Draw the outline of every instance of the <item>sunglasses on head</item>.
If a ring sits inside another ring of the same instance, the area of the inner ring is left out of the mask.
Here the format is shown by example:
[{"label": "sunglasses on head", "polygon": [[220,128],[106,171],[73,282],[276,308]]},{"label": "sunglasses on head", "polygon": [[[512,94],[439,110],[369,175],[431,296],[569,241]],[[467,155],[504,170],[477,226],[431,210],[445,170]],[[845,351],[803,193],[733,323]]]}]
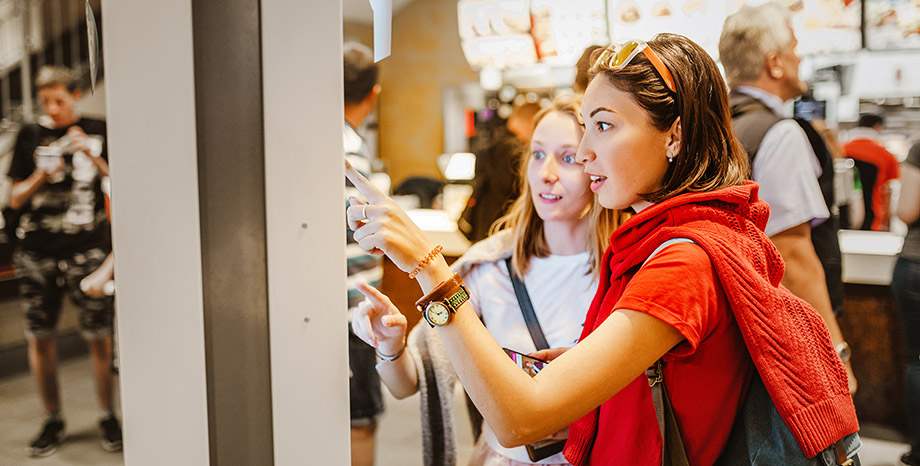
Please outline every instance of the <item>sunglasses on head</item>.
[{"label": "sunglasses on head", "polygon": [[632,40],[625,43],[616,49],[606,48],[598,58],[598,62],[606,63],[612,70],[619,70],[625,68],[639,53],[643,53],[653,66],[665,84],[667,88],[676,94],[676,88],[671,73],[653,50],[648,46],[647,42],[639,40]]}]

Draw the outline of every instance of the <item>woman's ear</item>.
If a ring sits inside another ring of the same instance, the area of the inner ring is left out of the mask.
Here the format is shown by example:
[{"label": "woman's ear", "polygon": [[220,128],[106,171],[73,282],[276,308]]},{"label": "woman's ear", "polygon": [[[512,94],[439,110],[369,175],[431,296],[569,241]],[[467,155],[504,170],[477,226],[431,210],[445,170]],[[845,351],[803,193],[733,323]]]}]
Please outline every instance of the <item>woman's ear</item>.
[{"label": "woman's ear", "polygon": [[666,136],[666,146],[667,156],[670,161],[680,153],[682,129],[680,117],[678,117],[672,124]]}]

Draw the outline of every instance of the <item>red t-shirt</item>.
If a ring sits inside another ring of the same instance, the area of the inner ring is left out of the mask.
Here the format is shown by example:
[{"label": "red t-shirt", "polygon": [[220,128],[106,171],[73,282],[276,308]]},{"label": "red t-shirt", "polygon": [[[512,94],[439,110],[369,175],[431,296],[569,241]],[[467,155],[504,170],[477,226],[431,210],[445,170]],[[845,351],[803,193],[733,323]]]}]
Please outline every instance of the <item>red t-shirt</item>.
[{"label": "red t-shirt", "polygon": [[[687,453],[690,465],[710,465],[718,458],[726,442],[752,373],[753,365],[741,335],[709,257],[698,245],[684,243],[668,246],[643,265],[629,282],[614,309],[628,309],[649,314],[676,328],[687,339],[664,356],[664,378]],[[643,374],[600,407],[597,435],[590,456],[590,465],[660,466],[661,462],[661,438],[647,379]]]}]

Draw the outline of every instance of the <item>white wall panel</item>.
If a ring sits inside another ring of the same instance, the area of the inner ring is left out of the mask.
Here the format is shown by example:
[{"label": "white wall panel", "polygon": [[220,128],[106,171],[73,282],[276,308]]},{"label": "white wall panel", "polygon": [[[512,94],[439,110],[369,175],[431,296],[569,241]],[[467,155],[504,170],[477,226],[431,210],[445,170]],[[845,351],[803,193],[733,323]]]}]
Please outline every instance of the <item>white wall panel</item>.
[{"label": "white wall panel", "polygon": [[343,129],[342,26],[342,0],[307,2],[300,0],[262,0],[262,34],[269,299],[275,465],[315,464],[346,465],[349,461],[349,429],[345,275],[344,188],[342,133]]},{"label": "white wall panel", "polygon": [[191,8],[190,0],[104,0],[103,5],[104,28],[103,33],[107,117],[113,192],[114,245],[116,254],[118,329],[120,339],[122,408],[124,416],[125,456],[126,466],[209,465],[209,453],[202,303],[202,291]]}]

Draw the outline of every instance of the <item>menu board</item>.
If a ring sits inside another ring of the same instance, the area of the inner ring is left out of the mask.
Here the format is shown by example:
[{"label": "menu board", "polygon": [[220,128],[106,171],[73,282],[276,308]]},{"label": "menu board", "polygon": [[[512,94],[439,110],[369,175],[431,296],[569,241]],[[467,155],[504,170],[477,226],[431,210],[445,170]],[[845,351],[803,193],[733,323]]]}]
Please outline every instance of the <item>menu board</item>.
[{"label": "menu board", "polygon": [[574,65],[580,57],[586,47],[593,45],[607,45],[609,41],[605,8],[605,0],[568,0],[564,2],[557,0],[531,0],[531,13],[533,20],[532,32],[540,62],[548,64],[570,66]]},{"label": "menu board", "polygon": [[462,49],[468,63],[475,69],[486,67],[501,69],[533,64],[537,62],[537,51],[531,32],[530,0],[459,0],[458,5],[458,23]]},{"label": "menu board", "polygon": [[[737,11],[744,5],[760,5],[771,0],[672,0],[650,1],[628,0],[608,0],[608,19],[611,37],[618,43],[631,39],[650,39],[660,32],[670,32],[684,35],[700,45],[713,57],[718,59],[718,42],[722,27],[727,16]],[[856,51],[861,48],[861,0],[777,0],[780,4],[789,8],[792,13],[792,23],[798,42],[798,54],[805,55],[832,52],[845,52]],[[903,0],[909,2],[919,0]]]},{"label": "menu board", "polygon": [[739,0],[662,0],[656,1],[634,0],[609,0],[607,12],[611,37],[614,43],[620,43],[634,39],[649,40],[659,33],[666,32],[684,35],[701,46],[713,57],[718,57],[718,43],[720,32],[730,6],[734,5],[735,12],[741,4]]},{"label": "menu board", "polygon": [[865,0],[865,23],[866,47],[875,50],[906,49],[920,49],[920,0]]},{"label": "menu board", "polygon": [[860,30],[862,5],[860,0],[785,0],[793,13],[792,21],[795,34],[798,41],[798,47],[797,51],[799,55],[811,55],[832,52],[853,52],[861,49],[861,34]]}]

